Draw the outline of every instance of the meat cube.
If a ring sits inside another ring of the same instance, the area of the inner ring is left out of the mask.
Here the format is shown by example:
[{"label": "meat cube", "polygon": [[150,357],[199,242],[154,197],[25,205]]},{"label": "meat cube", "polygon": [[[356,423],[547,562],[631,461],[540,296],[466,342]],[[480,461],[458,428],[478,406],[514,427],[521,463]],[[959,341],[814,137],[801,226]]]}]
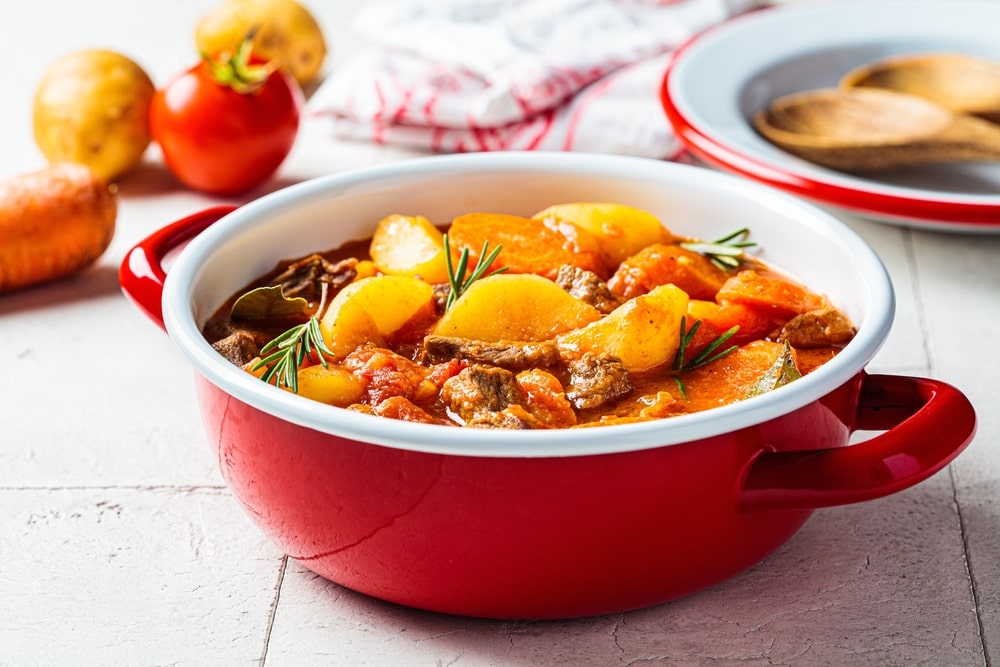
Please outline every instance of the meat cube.
[{"label": "meat cube", "polygon": [[241,368],[260,355],[260,347],[253,333],[245,331],[236,331],[213,343],[212,347],[226,359]]},{"label": "meat cube", "polygon": [[786,341],[796,348],[811,348],[843,345],[850,341],[856,333],[854,325],[842,312],[835,308],[824,308],[812,310],[796,316],[785,324],[778,338],[779,343]]},{"label": "meat cube", "polygon": [[466,426],[476,428],[487,428],[517,430],[537,428],[543,427],[533,415],[520,405],[511,405],[501,411],[477,413],[470,421],[466,422]]},{"label": "meat cube", "polygon": [[506,341],[490,342],[438,335],[427,335],[423,341],[425,360],[432,362],[444,362],[450,360],[460,360],[515,369],[522,369],[542,367],[551,367],[559,363],[560,359],[556,344],[550,341],[530,342]]},{"label": "meat cube", "polygon": [[570,378],[566,391],[567,397],[577,409],[585,409],[594,408],[628,394],[633,389],[629,372],[623,363],[616,358],[587,352],[580,359],[572,361],[568,364]]},{"label": "meat cube", "polygon": [[327,261],[322,255],[313,254],[288,266],[283,272],[274,278],[273,284],[281,286],[283,293],[287,298],[302,297],[310,301],[317,301],[321,295],[321,284],[326,283],[335,291],[352,281],[357,275],[357,259],[350,258],[334,263]]},{"label": "meat cube", "polygon": [[592,272],[572,265],[564,265],[560,267],[555,281],[568,293],[578,299],[593,306],[603,314],[608,314],[621,304],[621,300],[610,291],[606,282]]},{"label": "meat cube", "polygon": [[487,413],[498,413],[513,405],[522,405],[523,398],[515,376],[511,371],[495,367],[475,365],[466,368],[457,375],[448,379],[442,387],[441,398],[453,413],[465,423],[470,424],[490,417]]},{"label": "meat cube", "polygon": [[448,424],[452,423],[436,418],[406,398],[399,396],[394,396],[386,399],[376,405],[371,409],[371,413],[380,416],[404,421],[433,424]]}]

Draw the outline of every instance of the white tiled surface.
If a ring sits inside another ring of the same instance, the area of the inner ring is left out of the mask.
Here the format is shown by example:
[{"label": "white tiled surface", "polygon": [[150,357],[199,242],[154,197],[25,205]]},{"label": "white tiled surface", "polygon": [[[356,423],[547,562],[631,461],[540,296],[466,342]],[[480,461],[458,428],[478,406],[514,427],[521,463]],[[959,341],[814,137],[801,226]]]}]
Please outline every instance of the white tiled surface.
[{"label": "white tiled surface", "polygon": [[[882,255],[896,284],[899,303],[896,326],[873,371],[937,376],[958,385],[978,407],[981,424],[975,442],[949,469],[913,489],[870,503],[819,511],[796,536],[764,563],[708,591],[670,604],[626,614],[561,622],[503,622],[453,618],[389,606],[320,579],[278,551],[246,520],[221,480],[200,426],[189,369],[169,340],[123,299],[117,284],[117,265],[127,249],[156,228],[215,202],[174,187],[151,151],[148,166],[122,184],[117,238],[97,266],[72,280],[0,297],[0,665],[640,665],[1000,665],[1000,429],[996,393],[1000,323],[1000,237],[947,236],[847,219]],[[160,82],[192,59],[191,26],[214,0],[174,0],[159,2],[36,0],[0,6],[0,59],[4,62],[5,92],[0,109],[0,178],[43,166],[30,131],[30,98],[45,66],[65,51],[98,45],[130,53]],[[286,182],[401,156],[384,147],[335,145],[307,126],[281,177]],[[335,60],[359,45],[346,24],[358,1],[310,2],[331,39]]]}]

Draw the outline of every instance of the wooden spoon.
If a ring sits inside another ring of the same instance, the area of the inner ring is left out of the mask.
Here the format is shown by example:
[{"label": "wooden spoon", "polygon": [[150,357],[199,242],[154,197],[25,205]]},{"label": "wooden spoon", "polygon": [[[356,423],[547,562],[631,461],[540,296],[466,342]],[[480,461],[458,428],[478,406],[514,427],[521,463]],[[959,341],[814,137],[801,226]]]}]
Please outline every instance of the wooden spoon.
[{"label": "wooden spoon", "polygon": [[1000,127],[979,118],[955,114],[946,108],[916,96],[869,88],[846,89],[824,89],[781,97],[753,118],[754,125],[764,137],[787,151],[812,162],[843,171],[858,172],[946,162],[1000,160]]},{"label": "wooden spoon", "polygon": [[936,53],[899,56],[882,59],[853,69],[842,78],[841,85],[848,88],[857,87],[881,88],[920,96],[946,107],[957,113],[976,115],[1000,124],[1000,62],[961,53]]}]

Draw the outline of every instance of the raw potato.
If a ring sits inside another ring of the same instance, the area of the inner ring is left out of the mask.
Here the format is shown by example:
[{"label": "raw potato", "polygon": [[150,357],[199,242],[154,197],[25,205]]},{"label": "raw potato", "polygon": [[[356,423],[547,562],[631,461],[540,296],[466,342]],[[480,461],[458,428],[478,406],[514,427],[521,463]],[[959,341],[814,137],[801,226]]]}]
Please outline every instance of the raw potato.
[{"label": "raw potato", "polygon": [[43,155],[52,163],[66,161],[87,165],[106,181],[111,182],[138,166],[151,140],[148,118],[149,106],[155,90],[151,79],[141,67],[126,56],[107,50],[84,50],[67,55],[52,65],[46,72],[35,94],[33,108],[33,124],[35,140]]},{"label": "raw potato", "polygon": [[94,262],[108,248],[114,233],[118,205],[108,185],[86,166],[60,162],[40,171],[20,175],[0,184],[0,293],[66,276]]},{"label": "raw potato", "polygon": [[348,285],[337,294],[321,319],[320,328],[326,343],[338,358],[344,356],[363,343],[370,341],[377,343],[397,331],[413,318],[423,313],[430,318],[434,313],[434,292],[432,286],[420,279],[402,276],[375,276],[358,280]]},{"label": "raw potato", "polygon": [[635,372],[644,371],[672,361],[679,347],[681,317],[685,315],[689,298],[687,294],[673,285],[663,285],[618,307],[603,319],[559,337],[556,343],[570,356],[581,355],[586,352],[605,354],[618,358],[629,370]]},{"label": "raw potato", "polygon": [[253,51],[262,58],[275,61],[290,74],[301,87],[317,77],[327,53],[327,45],[320,26],[310,12],[295,0],[225,0],[202,18],[195,29],[195,45],[201,53],[213,56],[221,52],[233,53],[253,28],[258,29],[253,39]]},{"label": "raw potato", "polygon": [[370,245],[370,254],[376,267],[384,274],[417,276],[430,283],[448,283],[448,276],[442,232],[423,216],[390,215],[378,223]]},{"label": "raw potato", "polygon": [[503,341],[536,341],[551,340],[557,335],[585,325],[602,317],[596,308],[573,297],[551,280],[532,274],[499,274],[480,279],[473,283],[436,324],[434,334],[492,342]]},{"label": "raw potato", "polygon": [[551,206],[533,216],[536,219],[553,218],[571,223],[583,229],[601,240],[602,256],[606,265],[612,269],[627,257],[651,244],[669,241],[671,236],[657,217],[641,209],[620,204],[593,202],[578,202]]}]

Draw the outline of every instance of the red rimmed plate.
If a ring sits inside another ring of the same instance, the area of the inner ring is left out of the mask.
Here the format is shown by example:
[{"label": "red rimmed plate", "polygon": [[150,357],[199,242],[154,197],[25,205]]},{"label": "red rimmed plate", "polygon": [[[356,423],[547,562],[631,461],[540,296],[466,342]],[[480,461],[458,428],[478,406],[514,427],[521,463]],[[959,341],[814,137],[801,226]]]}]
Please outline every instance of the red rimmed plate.
[{"label": "red rimmed plate", "polygon": [[776,7],[743,15],[702,33],[678,50],[666,73],[660,93],[665,112],[680,140],[694,155],[718,167],[826,205],[889,223],[957,232],[1000,234],[1000,163],[962,163],[895,170],[868,178],[829,170],[786,153],[757,135],[750,122],[751,117],[775,98],[804,90],[836,86],[841,77],[853,67],[889,56],[922,52],[964,52],[1000,60],[1000,47],[995,28],[1000,22],[1000,3],[984,0],[841,0]]}]

